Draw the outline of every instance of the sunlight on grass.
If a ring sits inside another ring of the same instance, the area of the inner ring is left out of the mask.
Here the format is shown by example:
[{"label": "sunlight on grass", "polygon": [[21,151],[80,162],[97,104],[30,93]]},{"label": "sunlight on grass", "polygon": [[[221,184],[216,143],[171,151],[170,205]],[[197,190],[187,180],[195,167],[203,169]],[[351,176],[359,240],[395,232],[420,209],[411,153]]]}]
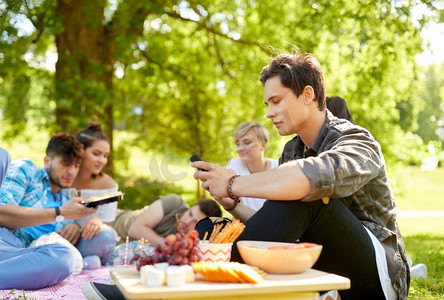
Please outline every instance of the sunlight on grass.
[{"label": "sunlight on grass", "polygon": [[430,234],[439,236],[440,234],[444,238],[444,230],[443,232],[444,224],[444,217],[429,217],[427,218],[399,218],[397,219],[400,230],[403,236],[408,236],[420,234]]},{"label": "sunlight on grass", "polygon": [[402,167],[393,167],[388,169],[390,179],[395,195],[396,202],[398,210],[444,210],[444,201],[443,197],[444,193],[444,187],[443,183],[444,173],[444,168],[437,168],[432,171],[421,171],[418,167],[404,166]]}]

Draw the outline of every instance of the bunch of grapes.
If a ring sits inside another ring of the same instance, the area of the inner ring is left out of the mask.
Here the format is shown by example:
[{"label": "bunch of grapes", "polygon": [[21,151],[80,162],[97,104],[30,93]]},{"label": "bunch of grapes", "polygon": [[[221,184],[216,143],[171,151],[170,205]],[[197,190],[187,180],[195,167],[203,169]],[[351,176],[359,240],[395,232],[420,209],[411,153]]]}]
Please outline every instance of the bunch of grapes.
[{"label": "bunch of grapes", "polygon": [[199,261],[197,246],[199,243],[198,233],[195,229],[185,233],[182,231],[176,234],[171,234],[165,237],[165,246],[157,245],[154,250],[154,253],[150,255],[145,255],[135,254],[132,260],[137,262],[137,268],[139,271],[142,266],[155,263],[167,262],[171,265],[184,265],[188,264],[190,265],[195,262]]}]

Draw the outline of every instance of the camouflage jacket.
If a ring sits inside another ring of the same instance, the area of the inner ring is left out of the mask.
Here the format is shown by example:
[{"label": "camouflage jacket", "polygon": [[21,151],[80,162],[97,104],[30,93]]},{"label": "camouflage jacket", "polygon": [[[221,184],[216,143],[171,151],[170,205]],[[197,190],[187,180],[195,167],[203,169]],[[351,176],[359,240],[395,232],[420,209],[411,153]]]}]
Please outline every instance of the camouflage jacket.
[{"label": "camouflage jacket", "polygon": [[389,273],[393,287],[398,295],[399,299],[407,299],[410,280],[410,273],[405,248],[396,220],[396,207],[393,194],[387,177],[385,161],[379,144],[367,130],[342,119],[336,118],[327,110],[327,117],[313,146],[307,150],[301,139],[297,136],[288,142],[285,146],[280,160],[280,164],[296,159],[304,173],[309,179],[312,192],[301,201],[312,201],[327,197],[341,199],[367,229],[371,231],[384,247],[386,255]]}]

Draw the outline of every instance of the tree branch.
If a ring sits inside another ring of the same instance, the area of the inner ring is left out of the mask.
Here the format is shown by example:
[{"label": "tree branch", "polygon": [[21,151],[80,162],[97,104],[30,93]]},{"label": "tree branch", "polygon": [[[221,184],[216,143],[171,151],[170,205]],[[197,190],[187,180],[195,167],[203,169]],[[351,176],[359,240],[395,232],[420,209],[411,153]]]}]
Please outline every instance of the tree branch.
[{"label": "tree branch", "polygon": [[232,41],[236,43],[253,46],[256,46],[269,55],[275,55],[275,53],[263,47],[262,43],[241,39],[235,39],[226,35],[219,31],[201,22],[195,21],[190,19],[184,18],[177,13],[173,12],[165,12],[168,16],[188,22],[190,22],[197,25],[197,30],[205,30],[217,36],[219,36]]},{"label": "tree branch", "polygon": [[147,5],[143,3],[139,0],[127,0],[120,3],[111,21],[106,25],[106,31],[109,37],[114,41],[117,36],[127,37],[131,35],[134,36],[141,36],[143,33],[143,25],[146,18],[151,11]]},{"label": "tree branch", "polygon": [[[36,34],[34,38],[32,39],[32,43],[37,43],[41,36],[43,32],[43,21],[45,16],[47,12],[47,10],[43,10],[43,12],[37,15],[37,19],[35,22],[32,17],[28,17],[28,19],[33,25],[36,29]],[[24,1],[24,5],[25,5],[27,10],[29,13],[29,15],[31,11],[30,9],[27,1]],[[41,5],[44,6],[44,4]]]},{"label": "tree branch", "polygon": [[176,69],[174,68],[170,65],[165,63],[159,62],[154,59],[150,56],[148,54],[145,50],[142,50],[139,46],[138,48],[139,50],[142,55],[147,61],[156,65],[157,65],[163,69],[167,70],[177,75],[177,74],[184,78],[186,81],[188,77],[181,74],[181,69]]},{"label": "tree branch", "polygon": [[[221,56],[219,48],[216,37],[213,34],[209,33],[210,39],[213,43],[214,48],[216,53],[217,59],[221,67],[223,73],[230,78],[233,78],[233,76],[226,70],[225,65],[226,65],[224,61],[222,56]],[[209,52],[209,49],[208,50]]]}]

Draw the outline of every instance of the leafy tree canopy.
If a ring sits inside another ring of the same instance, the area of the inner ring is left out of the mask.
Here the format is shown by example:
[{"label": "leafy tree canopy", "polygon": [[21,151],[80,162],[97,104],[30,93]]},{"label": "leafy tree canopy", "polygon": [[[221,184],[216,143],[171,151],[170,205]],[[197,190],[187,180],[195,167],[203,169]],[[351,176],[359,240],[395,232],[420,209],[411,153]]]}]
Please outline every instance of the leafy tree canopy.
[{"label": "leafy tree canopy", "polygon": [[[232,134],[237,124],[248,119],[258,121],[270,127],[266,119],[258,73],[274,54],[299,48],[304,52],[314,53],[323,65],[328,95],[339,95],[346,99],[357,123],[369,129],[381,143],[387,157],[397,159],[400,145],[393,145],[393,140],[401,140],[406,132],[417,128],[416,119],[422,104],[414,92],[418,84],[418,71],[413,57],[421,51],[420,28],[428,21],[424,16],[415,27],[411,9],[418,4],[426,5],[434,12],[438,1],[372,1],[368,0],[268,1],[237,0],[233,1],[87,0],[68,1],[62,0],[21,1],[3,0],[0,4],[0,101],[5,122],[9,123],[11,136],[18,134],[30,122],[58,130],[76,131],[94,118],[103,122],[112,138],[112,127],[136,132],[138,138],[131,142],[143,147],[182,154],[196,152],[210,160],[224,162],[233,155]],[[56,53],[58,58],[55,71],[42,68],[48,53]],[[272,150],[277,148],[276,131],[272,130]]]}]

